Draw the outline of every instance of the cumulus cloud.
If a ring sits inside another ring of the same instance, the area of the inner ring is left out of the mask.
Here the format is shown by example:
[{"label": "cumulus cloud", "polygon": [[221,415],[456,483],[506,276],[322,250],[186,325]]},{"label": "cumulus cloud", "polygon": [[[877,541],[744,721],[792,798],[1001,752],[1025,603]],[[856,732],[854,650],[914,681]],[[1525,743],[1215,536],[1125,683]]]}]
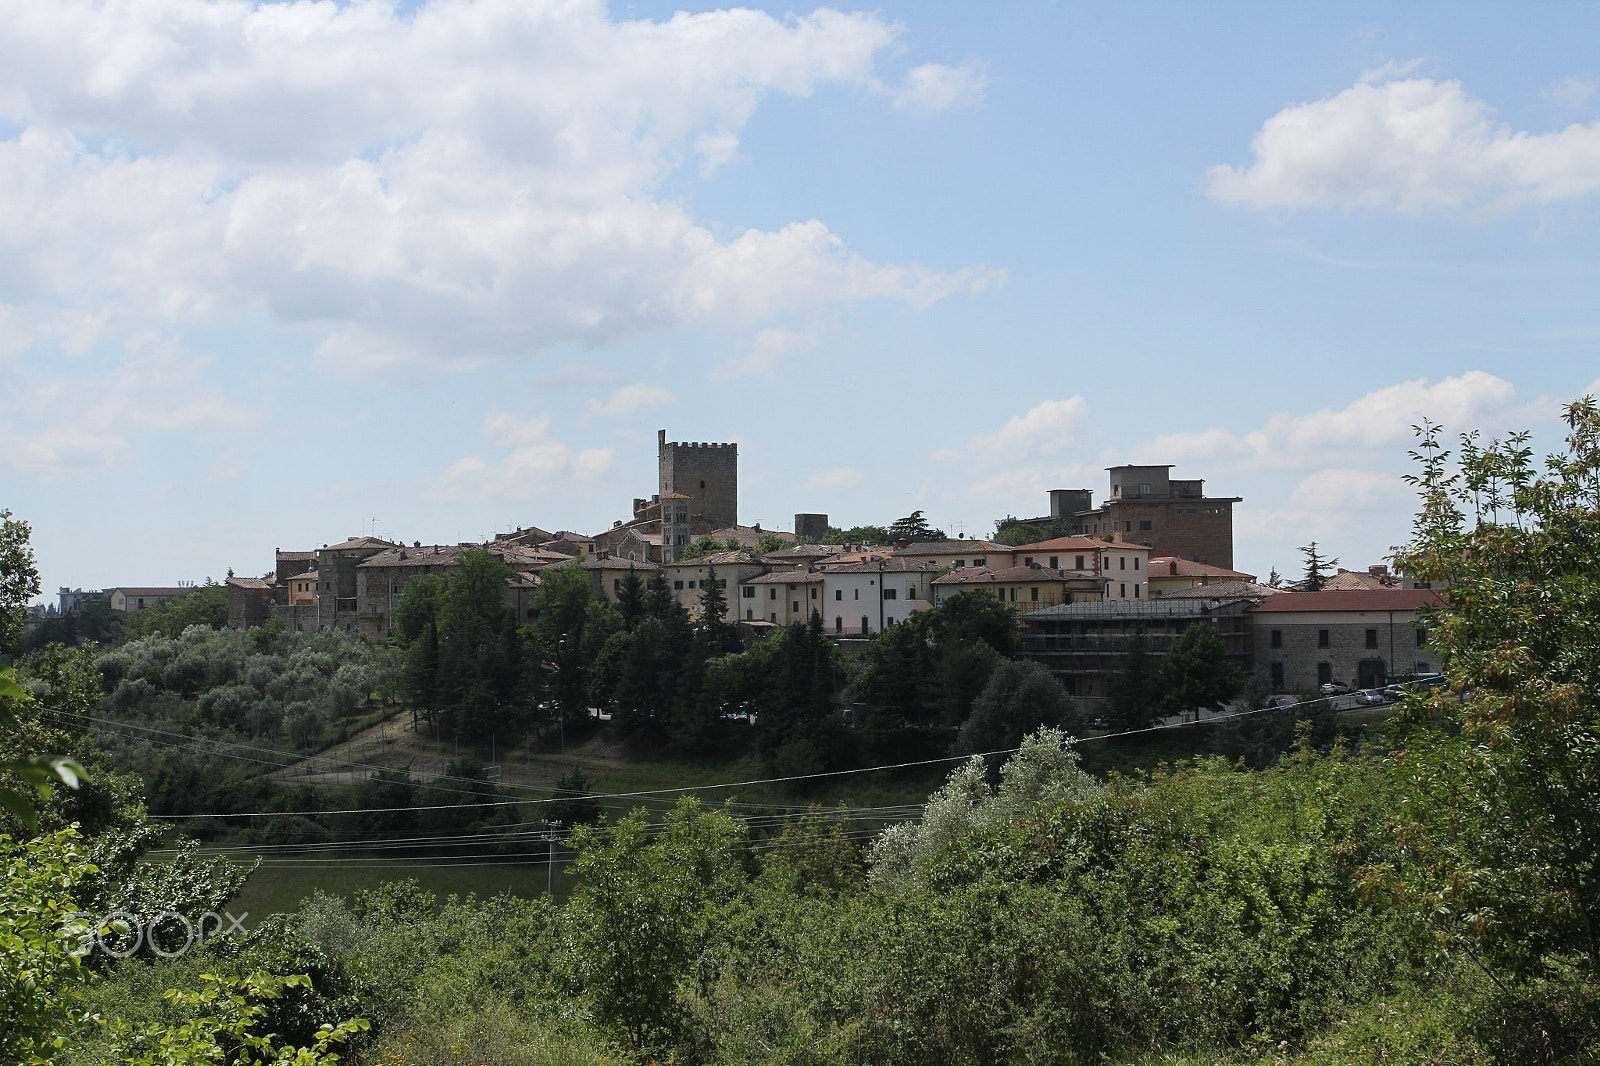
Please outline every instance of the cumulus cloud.
[{"label": "cumulus cloud", "polygon": [[940,461],[950,461],[973,455],[1001,455],[1013,460],[1052,455],[1082,442],[1089,415],[1088,403],[1080,394],[1064,399],[1041,402],[1023,414],[1011,417],[997,430],[970,436],[963,447],[938,449],[931,458]]},{"label": "cumulus cloud", "polygon": [[1599,88],[1594,77],[1568,75],[1541,90],[1541,94],[1547,99],[1565,108],[1578,109],[1586,106]]},{"label": "cumulus cloud", "polygon": [[1139,461],[1164,462],[1197,460],[1228,461],[1242,466],[1264,468],[1294,468],[1320,464],[1329,453],[1388,453],[1413,438],[1412,428],[1427,418],[1450,429],[1503,426],[1513,428],[1550,418],[1559,406],[1547,397],[1524,402],[1510,382],[1483,371],[1471,371],[1433,383],[1421,378],[1372,391],[1338,410],[1327,408],[1301,414],[1277,413],[1258,429],[1243,433],[1217,428],[1196,432],[1161,435],[1137,450]]},{"label": "cumulus cloud", "polygon": [[981,101],[987,82],[986,73],[977,64],[954,67],[933,63],[928,63],[912,68],[894,95],[895,107],[924,111],[935,111],[957,106],[972,106]]},{"label": "cumulus cloud", "polygon": [[1335,508],[1358,509],[1387,508],[1414,498],[1414,490],[1398,476],[1377,471],[1333,468],[1321,470],[1307,476],[1299,482],[1290,494],[1290,502],[1305,508]]},{"label": "cumulus cloud", "polygon": [[1576,124],[1544,134],[1515,130],[1495,121],[1492,109],[1453,80],[1409,79],[1364,81],[1325,100],[1289,106],[1267,120],[1252,140],[1253,164],[1244,168],[1223,165],[1211,168],[1208,192],[1217,202],[1261,208],[1344,207],[1394,210],[1405,213],[1560,200],[1600,192],[1600,123]]},{"label": "cumulus cloud", "polygon": [[615,418],[625,418],[641,410],[661,406],[676,400],[675,395],[667,389],[642,383],[634,383],[615,390],[604,400],[589,400],[585,406],[583,417],[585,421],[598,417]]},{"label": "cumulus cloud", "polygon": [[[322,333],[321,362],[360,369],[406,363],[458,366],[665,327],[747,322],[874,297],[923,305],[1004,281],[1003,273],[972,265],[958,271],[865,261],[817,219],[722,238],[656,190],[672,173],[697,166],[703,173],[737,160],[741,130],[765,94],[805,95],[828,83],[882,92],[874,64],[895,43],[898,27],[876,15],[823,10],[778,18],[747,9],[676,15],[663,21],[612,19],[601,0],[432,0],[407,13],[379,0],[336,3],[156,0],[135,4],[0,2],[0,118],[21,131],[0,143],[0,307],[37,323],[23,332],[40,344],[66,332],[64,313],[104,330],[177,329],[243,310]],[[964,67],[915,69],[897,99],[925,109],[972,101],[982,77]]]},{"label": "cumulus cloud", "polygon": [[523,416],[496,410],[485,417],[482,433],[489,442],[507,453],[494,462],[475,455],[463,457],[445,470],[428,491],[428,498],[440,502],[472,502],[507,499],[520,500],[569,492],[611,472],[615,450],[608,448],[574,448],[556,439],[551,432],[551,418],[546,414]]}]

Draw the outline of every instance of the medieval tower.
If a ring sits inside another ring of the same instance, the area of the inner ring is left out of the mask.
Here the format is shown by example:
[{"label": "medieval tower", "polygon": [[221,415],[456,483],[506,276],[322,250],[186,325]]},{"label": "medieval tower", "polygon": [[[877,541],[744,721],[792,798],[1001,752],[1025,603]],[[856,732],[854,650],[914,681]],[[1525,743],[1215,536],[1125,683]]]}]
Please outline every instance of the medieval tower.
[{"label": "medieval tower", "polygon": [[663,498],[676,494],[689,497],[692,501],[690,511],[703,516],[719,529],[737,525],[737,445],[729,443],[703,443],[667,442],[665,430],[659,430],[658,437],[659,496]]}]

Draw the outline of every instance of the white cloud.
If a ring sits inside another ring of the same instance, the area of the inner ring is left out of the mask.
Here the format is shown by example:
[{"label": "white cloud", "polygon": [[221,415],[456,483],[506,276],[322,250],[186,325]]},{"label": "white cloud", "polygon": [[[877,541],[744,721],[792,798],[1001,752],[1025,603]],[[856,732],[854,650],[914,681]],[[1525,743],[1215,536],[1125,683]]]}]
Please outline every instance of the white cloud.
[{"label": "white cloud", "polygon": [[862,476],[859,470],[846,466],[841,466],[814,475],[801,485],[802,490],[837,491],[852,488],[860,484]]},{"label": "white cloud", "polygon": [[583,420],[587,421],[597,417],[616,418],[625,418],[641,410],[660,406],[675,401],[675,395],[667,389],[642,383],[635,383],[616,389],[605,401],[591,400],[587,402],[584,409]]},{"label": "white cloud", "polygon": [[815,335],[782,328],[768,328],[760,331],[752,340],[745,351],[714,368],[708,377],[717,382],[746,378],[754,378],[766,381],[774,380],[778,369],[791,357],[813,349],[817,343]]},{"label": "white cloud", "polygon": [[973,455],[1001,456],[1013,460],[1052,455],[1082,442],[1089,415],[1087,402],[1080,394],[1065,399],[1042,402],[1021,415],[1011,417],[996,431],[970,436],[964,446],[938,449],[931,457],[938,461],[950,461]]},{"label": "white cloud", "polygon": [[1302,507],[1332,509],[1360,509],[1391,508],[1414,497],[1414,490],[1399,477],[1376,471],[1349,469],[1324,469],[1303,478],[1290,494],[1290,502]]},{"label": "white cloud", "polygon": [[1565,108],[1576,110],[1585,107],[1600,87],[1593,77],[1569,75],[1544,88],[1541,92],[1545,98]]},{"label": "white cloud", "polygon": [[[323,333],[318,360],[359,370],[416,362],[457,367],[665,327],[754,323],[774,313],[805,314],[854,299],[885,298],[921,305],[1004,281],[1004,273],[976,266],[954,271],[865,261],[817,219],[723,239],[657,192],[664,179],[698,160],[703,173],[738,159],[739,133],[766,93],[808,94],[828,82],[882,93],[875,60],[894,46],[899,28],[876,15],[827,10],[778,18],[751,10],[721,10],[655,21],[611,19],[602,0],[434,0],[405,13],[380,0],[333,3],[158,0],[129,4],[0,0],[0,118],[22,130],[0,144],[0,305],[33,345],[55,343],[63,313],[110,332],[179,329],[245,310]],[[971,69],[919,66],[898,98],[922,108],[970,101],[982,82]]]},{"label": "white cloud", "polygon": [[1358,84],[1328,99],[1288,107],[1266,121],[1250,144],[1256,160],[1246,169],[1218,165],[1210,170],[1209,195],[1221,203],[1259,207],[1350,207],[1394,210],[1406,213],[1557,200],[1600,192],[1600,122],[1544,133],[1516,131],[1494,121],[1491,107],[1466,92],[1459,82],[1418,78]]},{"label": "white cloud", "polygon": [[982,67],[975,65],[952,67],[934,63],[926,63],[916,67],[909,72],[894,96],[896,107],[924,111],[936,111],[958,106],[973,106],[981,102],[988,78]]},{"label": "white cloud", "polygon": [[187,352],[169,337],[142,337],[106,359],[83,365],[81,374],[32,373],[16,387],[0,390],[0,471],[51,477],[100,474],[124,467],[129,460],[131,437],[147,434],[193,433],[212,438],[253,431],[262,421],[259,407],[234,402],[208,377],[209,361]]},{"label": "white cloud", "polygon": [[552,437],[550,416],[542,413],[529,417],[496,410],[485,417],[483,433],[490,443],[508,452],[495,463],[476,455],[466,456],[452,464],[435,482],[426,495],[437,502],[477,502],[501,500],[521,500],[572,492],[611,472],[615,450],[607,448],[574,449]]},{"label": "white cloud", "polygon": [[1136,449],[1138,461],[1169,462],[1201,460],[1230,462],[1237,466],[1264,468],[1303,468],[1321,464],[1329,453],[1392,453],[1398,445],[1413,439],[1412,427],[1428,418],[1452,431],[1476,427],[1515,429],[1554,416],[1558,404],[1547,398],[1521,401],[1511,383],[1483,371],[1470,371],[1429,385],[1425,378],[1404,382],[1370,392],[1338,410],[1327,408],[1302,414],[1275,413],[1258,429],[1242,433],[1216,428],[1198,432],[1165,434]]}]

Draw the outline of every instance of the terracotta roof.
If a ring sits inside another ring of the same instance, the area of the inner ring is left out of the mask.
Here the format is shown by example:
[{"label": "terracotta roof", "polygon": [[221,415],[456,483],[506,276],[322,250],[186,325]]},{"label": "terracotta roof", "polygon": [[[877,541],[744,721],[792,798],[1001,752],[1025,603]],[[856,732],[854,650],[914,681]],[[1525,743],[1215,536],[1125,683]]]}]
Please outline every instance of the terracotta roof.
[{"label": "terracotta roof", "polygon": [[807,559],[811,558],[843,554],[845,550],[844,546],[809,543],[795,545],[766,553],[761,557],[766,560],[778,559],[783,560],[793,557]]},{"label": "terracotta roof", "polygon": [[193,587],[117,587],[107,591],[107,595],[118,591],[125,595],[142,596],[160,596],[171,597],[180,595],[193,591]]},{"label": "terracotta roof", "polygon": [[943,555],[995,551],[1013,551],[1011,547],[994,542],[974,539],[957,539],[955,540],[925,541],[909,543],[905,548],[895,549],[894,555]]},{"label": "terracotta roof", "polygon": [[285,551],[279,550],[275,552],[277,561],[309,561],[314,560],[316,553],[313,551]]},{"label": "terracotta roof", "polygon": [[1110,542],[1087,536],[1069,536],[1016,547],[1010,551],[1023,553],[1087,551],[1096,550],[1126,549],[1150,551],[1146,546],[1129,542]]},{"label": "terracotta roof", "polygon": [[1442,607],[1446,604],[1433,590],[1372,589],[1355,591],[1288,592],[1270,597],[1253,609],[1258,612],[1333,612],[1356,611],[1408,611],[1426,607]]},{"label": "terracotta roof", "polygon": [[778,571],[747,579],[742,583],[749,584],[796,584],[821,582],[824,578],[824,573],[819,571]]},{"label": "terracotta roof", "polygon": [[679,493],[667,493],[656,498],[661,499],[690,499],[693,497]]},{"label": "terracotta roof", "polygon": [[687,566],[756,565],[757,559],[746,551],[740,549],[706,554],[690,559],[682,559],[663,565],[670,566]]},{"label": "terracotta roof", "polygon": [[657,564],[643,560],[622,559],[611,557],[603,559],[598,559],[592,556],[583,556],[578,561],[578,565],[586,569],[611,570],[625,571],[630,569],[645,572],[653,572],[662,569]]},{"label": "terracotta roof", "polygon": [[1366,572],[1352,571],[1341,568],[1332,576],[1327,578],[1322,591],[1355,591],[1371,589],[1383,589],[1400,587],[1399,579],[1386,573],[1382,578]]},{"label": "terracotta roof", "polygon": [[881,571],[887,573],[922,572],[934,572],[939,568],[912,560],[892,557],[884,557],[879,560],[825,567],[824,573],[875,573]]},{"label": "terracotta roof", "polygon": [[1165,593],[1153,598],[1166,599],[1228,599],[1265,597],[1288,591],[1245,580],[1226,580]]},{"label": "terracotta roof", "polygon": [[272,582],[262,578],[244,577],[230,577],[226,579],[225,584],[246,589],[269,589],[273,587]]},{"label": "terracotta roof", "polygon": [[992,582],[1063,581],[1091,582],[1098,589],[1100,579],[1086,576],[1076,571],[1038,567],[1021,566],[998,569],[983,567],[958,568],[935,580],[934,584],[976,584]]},{"label": "terracotta roof", "polygon": [[362,536],[348,539],[344,542],[324,547],[322,551],[349,550],[354,550],[370,548],[384,549],[399,546],[391,542],[372,537]]},{"label": "terracotta roof", "polygon": [[1200,562],[1174,557],[1151,557],[1148,561],[1148,574],[1151,579],[1166,577],[1205,577],[1253,581],[1256,576]]}]

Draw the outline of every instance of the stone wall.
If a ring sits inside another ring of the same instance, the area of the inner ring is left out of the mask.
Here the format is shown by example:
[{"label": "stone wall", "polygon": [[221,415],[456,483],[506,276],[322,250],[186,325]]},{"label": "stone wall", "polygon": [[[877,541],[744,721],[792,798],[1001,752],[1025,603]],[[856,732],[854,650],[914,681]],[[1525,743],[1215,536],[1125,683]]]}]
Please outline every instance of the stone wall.
[{"label": "stone wall", "polygon": [[[1412,612],[1371,611],[1351,621],[1328,621],[1290,622],[1270,614],[1255,615],[1254,653],[1257,674],[1277,692],[1298,692],[1315,690],[1328,679],[1355,687],[1377,687],[1385,683],[1386,676],[1417,673],[1419,661],[1434,669],[1438,663],[1431,647],[1417,644],[1419,630],[1412,622]],[[1369,630],[1375,646],[1369,646]],[[1280,635],[1275,647],[1273,633]]]},{"label": "stone wall", "polygon": [[689,496],[694,501],[691,510],[709,520],[715,528],[737,525],[737,444],[668,442],[664,429],[658,432],[658,450],[659,496],[677,493]]}]

